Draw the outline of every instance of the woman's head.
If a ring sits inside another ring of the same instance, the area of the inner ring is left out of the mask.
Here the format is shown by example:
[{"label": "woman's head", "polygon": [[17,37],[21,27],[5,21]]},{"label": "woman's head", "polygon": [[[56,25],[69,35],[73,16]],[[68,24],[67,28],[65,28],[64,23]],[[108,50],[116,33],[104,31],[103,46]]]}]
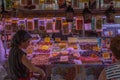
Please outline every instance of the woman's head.
[{"label": "woman's head", "polygon": [[29,42],[32,37],[31,36],[27,31],[23,30],[19,30],[19,32],[18,30],[12,38],[11,45],[11,47],[18,47],[27,48],[29,44]]},{"label": "woman's head", "polygon": [[120,36],[117,36],[111,39],[111,41],[110,48],[115,58],[118,60],[120,59]]}]

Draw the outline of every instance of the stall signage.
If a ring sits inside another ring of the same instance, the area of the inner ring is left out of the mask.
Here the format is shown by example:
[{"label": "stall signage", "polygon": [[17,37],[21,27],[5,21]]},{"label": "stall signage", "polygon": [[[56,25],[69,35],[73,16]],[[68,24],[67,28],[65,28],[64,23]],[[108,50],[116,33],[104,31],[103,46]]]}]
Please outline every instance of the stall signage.
[{"label": "stall signage", "polygon": [[95,51],[99,51],[100,50],[98,46],[94,46],[96,47],[93,47],[94,52]]},{"label": "stall signage", "polygon": [[61,62],[67,62],[68,60],[68,56],[61,56],[60,59]]},{"label": "stall signage", "polygon": [[46,37],[45,39],[44,37],[44,42],[50,42],[50,37]]},{"label": "stall signage", "polygon": [[61,38],[55,38],[56,43],[57,42],[61,42]]},{"label": "stall signage", "polygon": [[102,57],[105,59],[109,59],[110,58],[110,54],[106,52],[102,54]]},{"label": "stall signage", "polygon": [[78,39],[74,37],[69,37],[68,40],[69,43],[77,43],[78,41]]}]

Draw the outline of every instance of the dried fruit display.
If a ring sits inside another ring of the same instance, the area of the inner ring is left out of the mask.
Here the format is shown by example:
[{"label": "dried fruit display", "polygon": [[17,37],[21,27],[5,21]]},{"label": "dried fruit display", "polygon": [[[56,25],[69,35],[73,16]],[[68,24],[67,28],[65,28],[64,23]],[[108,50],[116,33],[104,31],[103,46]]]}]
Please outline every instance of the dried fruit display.
[{"label": "dried fruit display", "polygon": [[41,55],[37,55],[33,57],[31,61],[34,65],[39,65],[37,66],[42,65],[48,65],[49,63],[48,59],[49,61],[49,54],[39,54]]},{"label": "dried fruit display", "polygon": [[75,49],[76,50],[78,50],[79,49],[77,44],[75,43],[70,43],[69,42],[68,47],[71,47]]},{"label": "dried fruit display", "polygon": [[43,53],[50,54],[51,50],[52,44],[51,42],[39,42],[37,46],[39,46],[33,51],[36,53],[42,54]]}]

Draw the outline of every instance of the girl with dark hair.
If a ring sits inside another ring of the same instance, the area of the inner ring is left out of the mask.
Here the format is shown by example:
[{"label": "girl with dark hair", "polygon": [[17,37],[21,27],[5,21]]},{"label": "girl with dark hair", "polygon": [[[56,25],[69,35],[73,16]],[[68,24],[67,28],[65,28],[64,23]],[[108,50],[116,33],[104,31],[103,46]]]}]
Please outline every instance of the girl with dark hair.
[{"label": "girl with dark hair", "polygon": [[45,77],[45,72],[41,69],[36,67],[28,60],[26,56],[27,54],[25,50],[29,45],[30,39],[31,39],[31,35],[26,31],[22,30],[19,30],[13,37],[11,41],[11,48],[9,53],[9,57],[8,58],[10,71],[12,75],[11,75],[13,80],[30,80],[29,73],[31,71],[37,73],[38,73],[43,77]]},{"label": "girl with dark hair", "polygon": [[102,70],[101,74],[100,75],[98,80],[120,80],[120,36],[115,36],[115,37],[111,39],[110,48],[110,49],[112,52],[114,63]]}]

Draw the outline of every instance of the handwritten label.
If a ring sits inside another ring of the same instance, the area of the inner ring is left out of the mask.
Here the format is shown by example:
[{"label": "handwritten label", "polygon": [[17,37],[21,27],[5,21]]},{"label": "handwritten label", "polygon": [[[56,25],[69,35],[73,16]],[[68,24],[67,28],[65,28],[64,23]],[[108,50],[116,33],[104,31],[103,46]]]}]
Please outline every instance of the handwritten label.
[{"label": "handwritten label", "polygon": [[46,37],[45,39],[44,37],[44,42],[50,42],[50,37]]},{"label": "handwritten label", "polygon": [[61,56],[60,59],[60,61],[64,62],[68,61],[68,56]]}]

